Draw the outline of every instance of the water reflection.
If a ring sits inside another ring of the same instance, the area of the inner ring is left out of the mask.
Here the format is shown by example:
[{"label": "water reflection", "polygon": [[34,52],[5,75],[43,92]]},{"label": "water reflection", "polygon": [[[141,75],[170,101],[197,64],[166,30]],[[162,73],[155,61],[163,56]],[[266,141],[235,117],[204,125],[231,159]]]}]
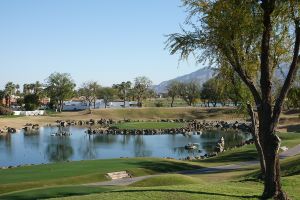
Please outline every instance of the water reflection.
[{"label": "water reflection", "polygon": [[[218,140],[223,136],[225,139],[225,146],[228,147],[236,145],[249,138],[251,136],[241,133],[232,132],[213,131],[205,132],[200,135],[184,135],[180,134],[176,135],[125,135],[89,135],[85,133],[85,129],[74,127],[65,128],[49,127],[41,127],[40,131],[34,134],[28,134],[21,131],[20,133],[4,136],[0,136],[0,166],[5,166],[23,164],[58,162],[70,160],[118,158],[121,157],[164,157],[183,158],[189,156],[199,156],[213,151]],[[199,148],[196,150],[187,150],[183,147],[189,143],[199,143]],[[70,133],[70,135],[59,136],[55,133]]]},{"label": "water reflection", "polygon": [[80,143],[78,151],[82,158],[88,160],[92,159],[96,159],[97,158],[97,154],[96,147],[95,143],[93,142],[94,138],[89,135],[88,135],[85,140],[81,140]]},{"label": "water reflection", "polygon": [[48,144],[45,152],[47,156],[49,161],[53,162],[57,162],[66,161],[70,159],[73,154],[73,148],[69,139],[64,137],[65,138],[60,138],[57,140],[51,142],[53,143]]},{"label": "water reflection", "polygon": [[10,155],[11,153],[12,155],[12,143],[11,134],[8,134],[4,135],[0,135],[0,148],[1,152],[4,152]]},{"label": "water reflection", "polygon": [[152,152],[146,148],[146,145],[144,140],[144,136],[140,135],[138,135],[134,137],[134,156],[137,157],[150,157],[152,154]]}]

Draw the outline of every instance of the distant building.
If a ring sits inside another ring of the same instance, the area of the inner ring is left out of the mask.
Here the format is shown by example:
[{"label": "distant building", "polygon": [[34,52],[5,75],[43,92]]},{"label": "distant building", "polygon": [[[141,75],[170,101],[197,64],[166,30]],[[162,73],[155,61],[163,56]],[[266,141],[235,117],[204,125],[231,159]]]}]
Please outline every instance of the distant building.
[{"label": "distant building", "polygon": [[[72,100],[70,101],[65,101],[63,104],[63,111],[74,111],[85,110],[89,108],[94,109],[94,104],[89,105],[89,103],[84,101],[78,101]],[[101,100],[96,100],[95,105],[95,109],[104,108],[105,106],[104,102],[101,98]]]},{"label": "distant building", "polygon": [[[107,108],[124,108],[124,101],[114,101],[110,102],[107,104]],[[138,103],[134,101],[125,101],[125,108],[134,107],[138,107]]]},{"label": "distant building", "polygon": [[[120,108],[124,107],[124,102],[122,101],[112,101],[107,103],[107,108]],[[127,101],[125,101],[125,107],[129,107],[129,102]]]}]

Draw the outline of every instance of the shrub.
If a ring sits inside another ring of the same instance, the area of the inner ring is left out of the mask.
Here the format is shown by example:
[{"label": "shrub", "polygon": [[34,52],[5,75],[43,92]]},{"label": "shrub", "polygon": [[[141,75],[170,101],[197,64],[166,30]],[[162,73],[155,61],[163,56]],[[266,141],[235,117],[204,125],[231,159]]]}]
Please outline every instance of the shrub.
[{"label": "shrub", "polygon": [[155,103],[155,106],[158,107],[163,107],[163,102],[161,101],[159,101]]},{"label": "shrub", "polygon": [[13,111],[9,108],[5,108],[7,107],[0,106],[0,115],[12,115],[13,113]]}]

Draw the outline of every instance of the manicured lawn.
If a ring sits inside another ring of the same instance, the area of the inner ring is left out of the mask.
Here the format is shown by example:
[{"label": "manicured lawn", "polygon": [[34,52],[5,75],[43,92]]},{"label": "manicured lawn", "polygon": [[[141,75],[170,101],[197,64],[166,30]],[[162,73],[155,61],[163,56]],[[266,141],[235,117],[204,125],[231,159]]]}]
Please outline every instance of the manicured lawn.
[{"label": "manicured lawn", "polygon": [[159,173],[176,171],[199,168],[199,165],[173,160],[150,158],[137,158],[127,159],[94,160],[71,162],[32,166],[16,168],[4,170],[0,170],[0,194],[3,193],[21,190],[25,189],[59,185],[77,184],[103,181],[107,180],[105,176],[106,173],[116,171],[127,170],[135,176],[139,176]]},{"label": "manicured lawn", "polygon": [[[133,187],[116,190],[117,191],[106,192],[98,194],[94,194],[86,196],[70,197],[63,199],[74,200],[80,199],[85,200],[95,200],[93,199],[110,200],[112,199],[117,200],[128,200],[132,199],[137,200],[154,200],[159,199],[182,200],[209,199],[219,200],[246,199],[259,199],[263,189],[263,185],[261,182],[251,181],[230,181],[218,183],[216,180],[214,183],[188,184],[176,185],[164,186],[152,187],[154,186],[146,187]],[[300,183],[300,176],[292,176],[290,177],[283,178],[283,186],[285,190],[292,199],[300,199],[300,188],[296,186]]]},{"label": "manicured lawn", "polygon": [[[194,161],[200,164],[202,166],[213,166],[224,165],[228,164],[244,162],[245,161],[258,160],[258,155],[254,145],[245,145],[245,146],[227,151],[223,153],[220,153],[218,156],[203,160],[199,161]],[[300,133],[278,133],[279,137],[281,138],[282,142],[281,146],[286,146],[290,148],[298,144],[300,144]]]},{"label": "manicured lawn", "polygon": [[[256,179],[258,171],[258,166],[247,167],[244,169],[228,172],[187,176],[172,174],[157,176],[138,182],[126,187],[95,187],[79,186],[84,183],[98,182],[106,180],[105,174],[108,172],[127,170],[135,176],[139,176],[153,174],[199,168],[205,166],[212,166],[229,164],[256,159],[257,155],[255,150],[254,145],[248,145],[241,148],[234,149],[220,154],[216,157],[200,161],[190,162],[163,159],[149,158],[141,158],[98,160],[82,161],[23,167],[4,170],[0,170],[0,199],[29,199],[46,198],[70,196],[68,199],[140,199],[170,199],[174,200],[185,199],[258,199],[261,194],[264,185]],[[300,160],[300,155],[281,161],[284,189],[292,199],[300,199]],[[300,133],[280,133],[283,145],[290,147],[300,143]],[[73,196],[76,195],[84,195],[91,194],[87,196]]]},{"label": "manicured lawn", "polygon": [[103,187],[98,187],[78,186],[62,186],[60,187],[46,188],[31,190],[21,192],[13,193],[6,195],[0,196],[0,200],[28,200],[37,199],[56,198],[61,197],[85,195],[89,194],[105,192],[110,191],[115,188]]},{"label": "manicured lawn", "polygon": [[184,123],[170,122],[124,122],[126,123],[122,123],[113,125],[115,127],[119,129],[160,129],[177,128],[181,128],[185,126],[185,124]]},{"label": "manicured lawn", "polygon": [[129,186],[134,187],[142,187],[161,186],[180,185],[195,184],[203,183],[200,180],[189,176],[177,174],[166,174],[168,175],[163,175],[151,177],[147,179],[134,183]]}]

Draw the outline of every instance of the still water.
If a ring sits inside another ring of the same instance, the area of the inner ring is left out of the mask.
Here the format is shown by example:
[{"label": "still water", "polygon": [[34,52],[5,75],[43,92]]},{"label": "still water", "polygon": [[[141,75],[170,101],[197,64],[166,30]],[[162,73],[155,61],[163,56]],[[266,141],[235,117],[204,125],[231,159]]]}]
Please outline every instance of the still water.
[{"label": "still water", "polygon": [[[71,136],[51,136],[52,133],[57,132],[58,127],[42,127],[36,134],[26,134],[23,130],[17,133],[4,136],[0,136],[0,166],[12,166],[28,164],[35,164],[66,161],[71,160],[81,160],[100,159],[126,157],[163,157],[184,158],[188,156],[199,156],[213,151],[218,140],[223,136],[225,140],[225,146],[229,147],[240,143],[250,138],[252,136],[240,132],[230,131],[226,132],[217,130],[204,132],[200,135],[196,135],[186,136],[181,134],[173,135],[149,135],[145,136],[137,135],[96,135],[90,136],[85,133],[86,129],[75,127],[70,127],[65,130],[70,132]],[[194,150],[187,150],[183,147],[189,143],[199,143],[198,149]]]}]

